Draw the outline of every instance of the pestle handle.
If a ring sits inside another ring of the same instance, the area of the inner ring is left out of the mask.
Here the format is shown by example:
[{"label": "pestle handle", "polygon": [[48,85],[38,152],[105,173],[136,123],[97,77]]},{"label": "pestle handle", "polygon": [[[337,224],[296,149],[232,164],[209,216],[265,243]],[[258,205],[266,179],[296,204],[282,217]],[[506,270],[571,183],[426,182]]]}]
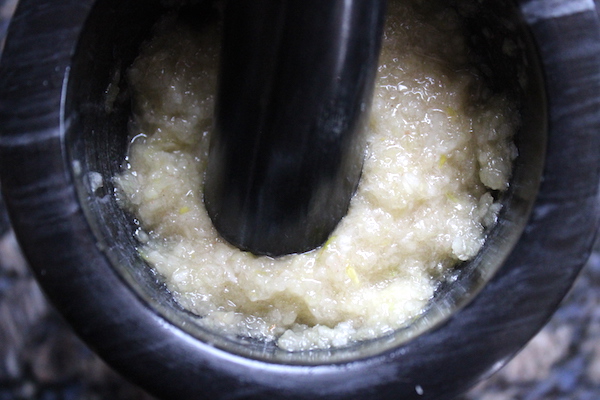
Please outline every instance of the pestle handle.
[{"label": "pestle handle", "polygon": [[344,215],[360,178],[365,150],[364,131],[367,125],[380,47],[386,0],[230,0],[226,6],[222,50],[215,115],[215,131],[211,140],[204,192],[206,207],[215,227],[224,238],[241,249],[260,255],[278,256],[308,251],[324,243]]}]

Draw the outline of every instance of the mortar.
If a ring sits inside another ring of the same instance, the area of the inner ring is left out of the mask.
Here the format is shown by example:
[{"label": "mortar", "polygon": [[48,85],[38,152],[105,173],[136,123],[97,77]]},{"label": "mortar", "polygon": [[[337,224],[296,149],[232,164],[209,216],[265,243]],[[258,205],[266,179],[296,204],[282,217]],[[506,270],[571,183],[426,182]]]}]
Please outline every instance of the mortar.
[{"label": "mortar", "polygon": [[[475,50],[483,62],[492,67],[489,78],[493,88],[509,88],[522,99],[523,124],[515,139],[519,152],[509,190],[502,198],[503,208],[497,226],[488,233],[487,243],[475,259],[464,264],[442,285],[426,313],[412,325],[385,337],[334,350],[289,353],[267,343],[219,335],[202,328],[196,317],[180,308],[136,250],[134,219],[119,208],[113,195],[112,177],[118,172],[126,152],[130,99],[124,74],[155,21],[169,9],[160,1],[42,1],[22,0],[11,25],[0,69],[0,120],[2,124],[0,159],[2,188],[16,234],[36,276],[49,297],[83,339],[124,376],[162,398],[184,398],[451,398],[505,363],[542,327],[568,290],[589,253],[598,224],[598,189],[600,162],[599,117],[600,26],[593,4],[583,1],[567,6],[568,1],[546,5],[536,1],[508,5],[495,2],[473,3],[478,16],[467,19]],[[501,49],[507,36],[523,43],[523,53],[516,59],[505,58]],[[528,77],[525,90],[513,82],[522,72]],[[201,2],[186,11],[203,12]],[[98,173],[102,178],[103,186],[97,186]]]}]

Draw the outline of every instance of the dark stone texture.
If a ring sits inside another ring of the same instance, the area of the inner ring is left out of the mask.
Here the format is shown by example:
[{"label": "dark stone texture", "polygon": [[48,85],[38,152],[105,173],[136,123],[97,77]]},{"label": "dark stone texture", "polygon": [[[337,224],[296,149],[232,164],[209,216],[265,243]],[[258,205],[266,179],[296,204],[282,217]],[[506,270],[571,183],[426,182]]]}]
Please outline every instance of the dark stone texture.
[{"label": "dark stone texture", "polygon": [[[383,398],[448,399],[499,369],[547,322],[589,256],[600,214],[598,198],[599,168],[598,154],[600,38],[596,14],[589,10],[554,18],[530,19],[534,35],[543,42],[545,37],[564,33],[564,42],[539,48],[545,65],[551,115],[548,159],[540,195],[517,248],[481,294],[469,305],[439,328],[401,347],[360,362],[317,367],[268,364],[239,357],[200,343],[174,323],[158,317],[142,295],[128,290],[91,237],[89,225],[85,224],[63,159],[53,156],[62,149],[57,98],[42,100],[46,89],[59,96],[66,67],[65,57],[75,50],[69,40],[77,36],[76,22],[85,15],[88,2],[64,0],[74,8],[39,8],[34,16],[22,12],[20,18],[40,22],[40,32],[57,30],[61,51],[42,51],[37,59],[19,53],[19,44],[7,44],[13,54],[11,73],[0,77],[6,97],[0,99],[3,128],[1,165],[5,169],[27,157],[39,163],[12,175],[3,170],[3,186],[17,235],[41,285],[80,335],[119,372],[165,398],[216,398],[217,394],[224,398]],[[9,229],[0,242],[0,399],[61,398],[151,399],[149,395],[124,381],[82,344],[48,303],[37,286]],[[464,399],[590,399],[600,397],[600,247],[598,243],[572,291],[542,332],[503,370],[465,395]],[[16,86],[20,84],[42,107],[38,108],[17,95]],[[61,16],[48,25],[44,20],[54,11]],[[40,35],[22,43],[35,48]],[[53,72],[44,80],[44,70],[50,68]],[[27,25],[16,23],[15,33]],[[30,5],[44,1],[21,0]],[[12,1],[3,1],[4,7],[12,7]],[[75,263],[77,269],[62,268]],[[66,251],[56,252],[56,244]],[[20,83],[22,76],[33,77]],[[33,213],[18,212],[35,208]]]}]

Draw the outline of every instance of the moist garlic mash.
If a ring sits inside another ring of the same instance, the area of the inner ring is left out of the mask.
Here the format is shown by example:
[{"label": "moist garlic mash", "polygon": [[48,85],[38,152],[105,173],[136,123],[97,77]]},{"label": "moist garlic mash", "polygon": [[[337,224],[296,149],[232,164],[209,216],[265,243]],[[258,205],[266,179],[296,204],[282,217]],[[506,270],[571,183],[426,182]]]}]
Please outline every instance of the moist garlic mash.
[{"label": "moist garlic mash", "polygon": [[203,204],[203,179],[211,133],[219,51],[218,24],[195,29],[167,18],[160,23],[129,71],[129,81],[134,93],[134,122],[131,126],[131,143],[122,174],[115,178],[119,200],[139,221],[139,253],[158,272],[181,306],[202,317],[202,324],[220,332],[276,342],[279,347],[292,351],[337,347],[389,333],[408,324],[423,312],[441,279],[460,262],[474,258],[484,243],[486,229],[495,223],[500,207],[492,194],[507,189],[516,149],[511,140],[520,122],[516,108],[506,97],[488,91],[476,65],[470,62],[468,41],[460,17],[451,8],[423,6],[429,1],[410,0],[390,1],[368,132],[368,146],[362,179],[345,217],[323,247],[304,253],[276,258],[245,253],[223,240],[213,227]]}]

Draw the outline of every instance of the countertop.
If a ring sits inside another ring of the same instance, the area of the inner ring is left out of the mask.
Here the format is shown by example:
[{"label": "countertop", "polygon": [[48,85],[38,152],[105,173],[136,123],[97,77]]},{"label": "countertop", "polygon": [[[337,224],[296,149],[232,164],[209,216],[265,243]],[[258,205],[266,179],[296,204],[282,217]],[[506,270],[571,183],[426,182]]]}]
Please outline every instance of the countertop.
[{"label": "countertop", "polygon": [[[0,199],[0,400],[19,399],[153,399],[148,394],[124,380],[105,364],[73,334],[68,326],[47,301],[33,278],[21,253]],[[573,288],[551,320],[512,361],[497,373],[462,396],[460,400],[559,399],[578,400],[600,400],[600,240],[597,240],[593,253]],[[13,12],[17,0],[0,0],[0,38],[4,37],[9,19]]]}]

